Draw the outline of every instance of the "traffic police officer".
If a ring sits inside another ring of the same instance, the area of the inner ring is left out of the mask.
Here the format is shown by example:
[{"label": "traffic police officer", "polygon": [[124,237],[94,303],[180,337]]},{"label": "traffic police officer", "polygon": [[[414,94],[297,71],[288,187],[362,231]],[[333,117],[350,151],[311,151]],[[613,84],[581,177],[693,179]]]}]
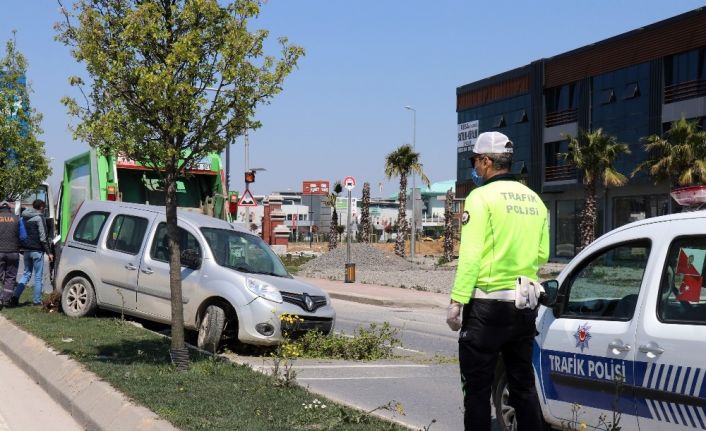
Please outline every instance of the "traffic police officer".
[{"label": "traffic police officer", "polygon": [[537,310],[529,308],[518,309],[515,304],[517,279],[520,275],[536,281],[538,268],[548,260],[548,230],[547,209],[538,195],[513,177],[509,172],[512,162],[513,144],[503,133],[485,132],[478,136],[471,158],[473,167],[472,175],[478,186],[466,198],[462,221],[459,260],[446,322],[455,331],[461,329],[459,340],[459,355],[465,411],[464,422],[466,430],[482,431],[491,429],[490,412],[491,386],[499,353],[501,353],[506,368],[510,394],[509,404],[514,407],[519,431],[538,430],[543,429],[543,421],[536,392],[532,363],[533,340],[536,334],[535,319]]}]

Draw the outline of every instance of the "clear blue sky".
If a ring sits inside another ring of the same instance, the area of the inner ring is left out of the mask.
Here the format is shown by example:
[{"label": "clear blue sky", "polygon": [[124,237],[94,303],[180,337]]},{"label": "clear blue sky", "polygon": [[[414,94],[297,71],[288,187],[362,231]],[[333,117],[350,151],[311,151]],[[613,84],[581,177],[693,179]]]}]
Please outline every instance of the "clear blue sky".
[{"label": "clear blue sky", "polygon": [[[272,37],[285,36],[308,51],[271,105],[262,107],[257,114],[264,126],[250,136],[250,166],[268,169],[259,173],[252,192],[262,194],[277,190],[301,190],[302,180],[315,179],[339,180],[348,175],[355,176],[359,185],[353,193],[358,196],[365,180],[371,183],[374,196],[380,195],[377,184],[383,182],[385,196],[397,191],[397,180],[385,181],[383,169],[385,154],[412,139],[411,112],[404,109],[405,104],[417,109],[416,146],[429,179],[433,182],[456,178],[456,131],[455,94],[456,87],[523,65],[540,58],[550,57],[705,5],[698,1],[631,0],[561,1],[495,0],[491,1],[431,0],[268,0],[253,27],[269,28]],[[74,141],[66,125],[71,121],[59,99],[65,95],[77,96],[67,83],[67,77],[76,73],[85,76],[82,66],[76,64],[65,47],[54,40],[53,23],[60,19],[57,2],[51,0],[1,0],[0,40],[3,46],[16,28],[18,49],[28,58],[32,105],[43,115],[43,137],[54,171],[49,183],[56,188],[62,171],[62,161],[88,149],[85,143]],[[241,137],[231,150],[231,188],[243,190],[243,146]]]}]

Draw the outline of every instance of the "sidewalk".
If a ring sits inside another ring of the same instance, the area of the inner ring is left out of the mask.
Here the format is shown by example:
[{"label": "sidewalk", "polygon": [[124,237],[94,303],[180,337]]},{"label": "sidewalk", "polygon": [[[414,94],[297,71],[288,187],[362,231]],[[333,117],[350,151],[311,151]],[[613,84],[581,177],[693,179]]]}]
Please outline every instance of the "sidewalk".
[{"label": "sidewalk", "polygon": [[393,307],[415,307],[446,308],[449,303],[449,295],[411,289],[359,283],[346,283],[342,281],[295,276],[295,278],[325,290],[332,298],[374,305]]}]

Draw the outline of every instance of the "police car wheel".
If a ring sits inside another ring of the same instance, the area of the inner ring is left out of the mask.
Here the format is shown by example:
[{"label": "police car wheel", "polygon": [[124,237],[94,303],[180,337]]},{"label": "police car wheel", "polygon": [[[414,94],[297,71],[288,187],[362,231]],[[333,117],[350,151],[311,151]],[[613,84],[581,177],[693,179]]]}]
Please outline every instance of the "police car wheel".
[{"label": "police car wheel", "polygon": [[508,404],[509,396],[509,391],[506,373],[504,367],[499,366],[496,372],[495,382],[493,384],[493,401],[498,428],[501,431],[517,431],[517,426],[515,412],[514,408]]}]

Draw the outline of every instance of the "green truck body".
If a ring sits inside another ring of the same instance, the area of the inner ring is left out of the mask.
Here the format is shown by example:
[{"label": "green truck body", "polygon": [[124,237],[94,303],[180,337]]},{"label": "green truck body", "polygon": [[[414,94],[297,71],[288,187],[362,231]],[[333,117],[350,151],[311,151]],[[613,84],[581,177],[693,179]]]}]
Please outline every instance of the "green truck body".
[{"label": "green truck body", "polygon": [[[157,205],[165,205],[165,193],[156,172],[120,155],[102,155],[94,149],[64,161],[64,173],[58,197],[57,212],[59,234],[63,243],[73,218],[82,202],[86,200],[114,200],[135,203]],[[210,154],[185,172],[184,176],[177,181],[177,200],[179,209],[199,212],[223,219],[230,220],[226,198],[225,180],[221,158],[218,154]]]}]

